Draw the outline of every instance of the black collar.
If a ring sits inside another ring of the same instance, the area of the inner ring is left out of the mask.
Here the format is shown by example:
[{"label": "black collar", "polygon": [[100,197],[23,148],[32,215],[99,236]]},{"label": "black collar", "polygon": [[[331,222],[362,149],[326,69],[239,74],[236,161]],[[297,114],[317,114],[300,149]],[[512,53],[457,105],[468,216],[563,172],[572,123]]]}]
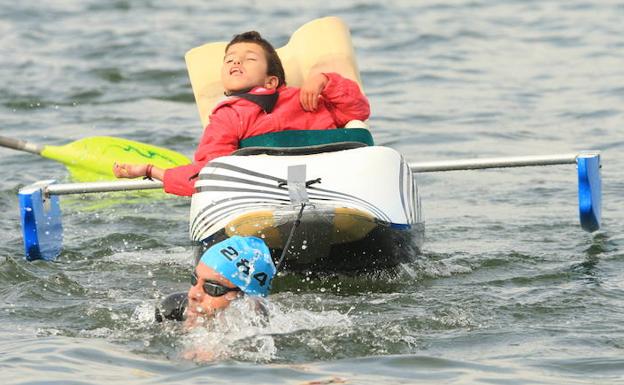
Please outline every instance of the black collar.
[{"label": "black collar", "polygon": [[265,93],[255,92],[254,93],[255,89],[249,89],[227,94],[227,96],[233,96],[241,98],[249,101],[257,105],[264,111],[267,113],[271,113],[275,106],[277,102],[279,94],[276,90],[270,93]]}]

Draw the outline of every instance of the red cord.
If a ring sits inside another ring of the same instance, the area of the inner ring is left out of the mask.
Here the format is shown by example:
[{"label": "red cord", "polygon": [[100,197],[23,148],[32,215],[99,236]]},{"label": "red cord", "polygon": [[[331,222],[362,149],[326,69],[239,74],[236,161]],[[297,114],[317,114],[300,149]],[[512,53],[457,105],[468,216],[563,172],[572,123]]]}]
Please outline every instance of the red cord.
[{"label": "red cord", "polygon": [[147,179],[152,180],[152,170],[154,166],[152,164],[148,164],[146,168],[145,175]]}]

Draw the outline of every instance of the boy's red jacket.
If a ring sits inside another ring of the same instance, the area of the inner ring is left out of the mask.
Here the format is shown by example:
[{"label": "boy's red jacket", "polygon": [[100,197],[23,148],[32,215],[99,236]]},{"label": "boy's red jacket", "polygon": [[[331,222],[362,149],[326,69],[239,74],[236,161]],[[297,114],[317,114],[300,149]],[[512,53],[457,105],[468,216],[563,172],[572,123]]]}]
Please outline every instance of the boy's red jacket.
[{"label": "boy's red jacket", "polygon": [[[367,120],[371,111],[367,100],[356,83],[335,73],[325,73],[329,80],[321,95],[317,110],[312,112],[304,111],[299,100],[299,88],[281,87],[277,90],[279,97],[271,113],[266,113],[258,104],[240,97],[231,97],[218,104],[210,116],[210,122],[206,127],[191,164],[165,170],[163,184],[166,192],[178,195],[189,196],[193,194],[195,177],[207,162],[220,156],[229,155],[238,148],[240,140],[268,133],[288,130],[327,129],[342,127],[352,120]],[[266,94],[266,90],[262,91],[254,89],[250,93]]]}]

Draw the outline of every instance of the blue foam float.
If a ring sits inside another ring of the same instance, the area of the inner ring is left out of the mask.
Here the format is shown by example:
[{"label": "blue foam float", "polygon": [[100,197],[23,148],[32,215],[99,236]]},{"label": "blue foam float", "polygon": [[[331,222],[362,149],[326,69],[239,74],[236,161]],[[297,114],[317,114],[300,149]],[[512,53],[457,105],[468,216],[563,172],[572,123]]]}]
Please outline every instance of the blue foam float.
[{"label": "blue foam float", "polygon": [[601,200],[602,196],[601,185],[601,171],[600,154],[596,153],[580,154],[577,159],[578,179],[578,195],[580,222],[583,229],[589,232],[593,232],[599,229],[601,225]]},{"label": "blue foam float", "polygon": [[46,187],[54,182],[54,180],[46,180],[30,185],[19,190],[19,198],[20,214],[26,259],[30,261],[41,259],[49,261],[55,260],[62,250],[63,232],[61,212],[58,196],[52,196],[46,197],[44,191]]}]

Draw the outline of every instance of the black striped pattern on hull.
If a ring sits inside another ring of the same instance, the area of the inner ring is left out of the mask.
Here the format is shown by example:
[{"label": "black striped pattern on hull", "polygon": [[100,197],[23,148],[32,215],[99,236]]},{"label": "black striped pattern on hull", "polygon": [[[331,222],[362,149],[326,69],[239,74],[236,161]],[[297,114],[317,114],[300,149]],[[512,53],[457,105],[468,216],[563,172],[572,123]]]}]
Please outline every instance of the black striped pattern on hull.
[{"label": "black striped pattern on hull", "polygon": [[[219,222],[251,211],[274,208],[287,208],[291,205],[287,189],[277,184],[285,181],[274,176],[257,172],[240,167],[220,162],[212,162],[208,166],[214,168],[211,172],[200,174],[196,193],[221,191],[226,195],[223,199],[212,202],[195,215],[190,225],[191,239],[198,241],[210,236],[220,229],[215,227]],[[316,186],[309,186],[308,191],[310,201],[324,206],[331,205],[338,207],[353,207],[372,214],[381,222],[390,224],[391,220],[378,206],[352,195],[326,189]],[[410,225],[416,223],[417,217],[415,203],[415,188],[412,173],[401,158],[401,167],[399,175],[399,188],[406,224]],[[237,176],[217,174],[221,170],[233,172]],[[231,195],[227,196],[228,193],[245,194],[236,196]],[[260,178],[262,182],[251,179],[251,177]]]}]

